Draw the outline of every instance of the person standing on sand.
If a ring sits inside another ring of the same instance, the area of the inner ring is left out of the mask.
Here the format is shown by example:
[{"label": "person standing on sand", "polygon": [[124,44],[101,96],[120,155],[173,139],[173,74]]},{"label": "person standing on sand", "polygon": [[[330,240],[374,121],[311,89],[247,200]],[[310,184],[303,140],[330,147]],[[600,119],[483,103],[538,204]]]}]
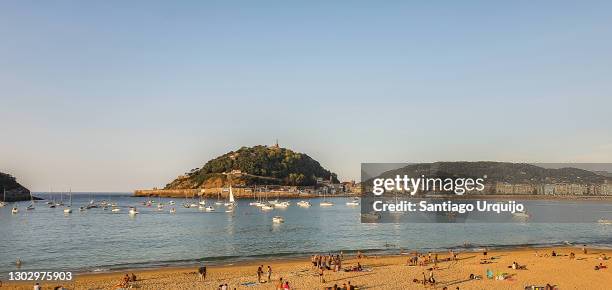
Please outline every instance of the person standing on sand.
[{"label": "person standing on sand", "polygon": [[272,270],[271,266],[268,265],[267,270],[267,281],[270,282],[271,280]]},{"label": "person standing on sand", "polygon": [[41,290],[41,287],[39,283],[36,283],[33,288],[33,290]]},{"label": "person standing on sand", "polygon": [[198,269],[198,273],[200,280],[201,281],[205,280],[207,271],[206,266],[201,265]]},{"label": "person standing on sand", "polygon": [[261,283],[261,277],[263,273],[263,265],[260,265],[257,270],[257,278],[259,283]]}]

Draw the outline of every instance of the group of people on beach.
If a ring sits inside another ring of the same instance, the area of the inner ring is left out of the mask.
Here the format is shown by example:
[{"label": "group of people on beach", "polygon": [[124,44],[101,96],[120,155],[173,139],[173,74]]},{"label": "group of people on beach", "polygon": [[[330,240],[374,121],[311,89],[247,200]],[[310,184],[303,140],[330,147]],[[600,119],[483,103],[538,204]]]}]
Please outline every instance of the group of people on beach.
[{"label": "group of people on beach", "polygon": [[338,284],[334,284],[334,285],[330,287],[326,287],[325,290],[352,290],[356,289],[354,285],[353,286],[349,280],[347,283],[343,283],[343,285],[341,286],[336,285]]},{"label": "group of people on beach", "polygon": [[123,277],[119,284],[115,285],[115,289],[125,289],[131,287],[133,283],[137,282],[137,278],[135,274],[134,273],[128,274],[126,273]]},{"label": "group of people on beach", "polygon": [[320,255],[316,254],[311,256],[311,262],[314,268],[328,270],[332,270],[336,273],[342,269],[343,252],[335,255],[330,254],[326,255]]},{"label": "group of people on beach", "polygon": [[407,264],[410,266],[425,266],[429,265],[433,263],[435,268],[439,262],[456,261],[459,256],[453,250],[449,250],[449,257],[440,259],[437,253],[426,252],[428,254],[422,254],[416,251],[412,253],[411,257],[408,259]]},{"label": "group of people on beach", "polygon": [[267,279],[263,281],[265,282],[269,282],[271,281],[272,269],[270,265],[267,266],[267,268],[266,273],[264,273],[264,269],[263,265],[260,265],[257,270],[257,281],[260,283],[262,283],[262,278],[264,275],[265,274],[267,274]]},{"label": "group of people on beach", "polygon": [[[319,281],[322,283],[326,283],[325,276],[325,271],[329,271],[338,272],[343,271],[347,272],[362,271],[364,270],[362,266],[359,261],[355,266],[342,269],[344,258],[344,254],[341,250],[341,252],[335,255],[331,253],[325,254],[319,254],[311,255],[310,260],[313,268],[316,269],[319,276]],[[340,286],[337,284],[330,286],[324,287],[325,290],[353,290],[357,288],[348,281]],[[366,257],[359,251],[358,251],[355,257],[359,260]]]}]

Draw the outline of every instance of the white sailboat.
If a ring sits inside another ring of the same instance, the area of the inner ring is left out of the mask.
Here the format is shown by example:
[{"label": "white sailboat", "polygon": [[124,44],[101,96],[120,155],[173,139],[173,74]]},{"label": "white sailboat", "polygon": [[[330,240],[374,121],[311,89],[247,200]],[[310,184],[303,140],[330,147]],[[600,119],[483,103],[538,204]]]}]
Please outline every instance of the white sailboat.
[{"label": "white sailboat", "polygon": [[34,205],[34,201],[31,191],[30,194],[31,202],[26,208],[26,210],[33,210],[35,209]]},{"label": "white sailboat", "polygon": [[6,200],[6,191],[4,187],[3,190],[3,199],[0,203],[0,207],[5,207],[7,205]]},{"label": "white sailboat", "polygon": [[68,214],[72,213],[72,208],[71,210],[72,202],[72,194],[70,189],[69,198],[69,206],[64,209],[63,212],[66,214]]},{"label": "white sailboat", "polygon": [[280,216],[274,216],[272,219],[273,223],[284,223],[284,218]]},{"label": "white sailboat", "polygon": [[215,205],[224,205],[224,203],[221,199],[221,192],[218,193],[218,198],[216,202],[215,201]]},{"label": "white sailboat", "polygon": [[324,190],[323,197],[323,201],[319,203],[321,207],[325,207],[334,206],[334,203],[326,200],[326,195]]},{"label": "white sailboat", "polygon": [[234,206],[235,202],[235,201],[231,184],[230,183],[229,190],[228,202],[227,202],[223,205],[228,206]]},{"label": "white sailboat", "polygon": [[64,206],[63,199],[63,194],[64,193],[60,192],[60,201],[55,204],[57,206]]},{"label": "white sailboat", "polygon": [[163,211],[164,204],[162,203],[161,199],[161,195],[158,196],[158,201],[157,210],[159,211]]}]

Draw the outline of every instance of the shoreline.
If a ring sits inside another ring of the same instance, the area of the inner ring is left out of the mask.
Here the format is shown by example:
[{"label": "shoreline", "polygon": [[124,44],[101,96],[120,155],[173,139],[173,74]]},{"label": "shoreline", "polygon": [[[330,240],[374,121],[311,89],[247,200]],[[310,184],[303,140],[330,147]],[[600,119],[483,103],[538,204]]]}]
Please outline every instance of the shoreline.
[{"label": "shoreline", "polygon": [[[136,272],[163,269],[182,269],[195,267],[203,260],[208,266],[221,267],[240,265],[256,264],[264,261],[273,262],[301,261],[315,254],[321,254],[313,252],[297,253],[261,254],[257,255],[240,257],[232,256],[222,256],[203,258],[198,258],[191,260],[183,260],[159,261],[144,263],[138,263],[109,265],[92,266],[79,269],[57,269],[54,271],[70,271],[76,275],[90,275],[119,273],[137,271]],[[532,249],[536,250],[554,248],[573,248],[577,249],[583,246],[581,243],[574,243],[562,242],[560,243],[534,244],[500,245],[491,245],[475,244],[457,245],[446,248],[424,248],[414,249],[391,247],[387,248],[369,249],[342,249],[335,252],[342,252],[349,257],[355,255],[359,252],[369,256],[391,257],[405,255],[400,253],[413,251],[439,253],[444,253],[450,250],[459,253],[477,253],[481,251],[485,248],[495,251],[513,251],[523,249]],[[603,245],[599,246],[590,244],[588,248],[593,250],[612,251],[612,246],[607,246]],[[32,271],[33,269],[22,270],[14,269],[10,271]]]},{"label": "shoreline", "polygon": [[[411,282],[421,277],[422,272],[427,273],[432,264],[424,266],[406,266],[407,261],[413,251],[408,250],[401,254],[370,255],[365,251],[366,258],[357,259],[354,254],[345,254],[344,266],[354,266],[358,262],[369,271],[361,272],[338,272],[326,271],[327,283],[321,283],[316,272],[312,267],[309,256],[278,259],[263,259],[220,265],[214,265],[204,262],[208,269],[207,279],[203,282],[199,281],[196,274],[197,264],[190,266],[124,270],[113,272],[87,272],[75,274],[74,280],[68,283],[42,282],[44,289],[59,285],[63,285],[69,289],[111,289],[127,273],[135,273],[138,279],[136,283],[140,289],[213,289],[223,283],[228,283],[231,289],[271,289],[270,283],[256,283],[248,287],[240,284],[256,281],[255,272],[258,265],[271,265],[273,269],[273,282],[282,276],[298,289],[319,289],[323,286],[331,287],[335,284],[341,285],[347,281],[353,281],[354,285],[369,289],[423,289],[422,285]],[[588,254],[584,254],[579,246],[557,246],[555,247],[519,247],[499,250],[488,248],[488,255],[484,257],[482,250],[464,251],[458,252],[458,261],[440,261],[437,268],[433,270],[440,286],[447,285],[456,285],[462,289],[522,289],[525,285],[553,283],[561,289],[587,288],[592,289],[605,289],[606,282],[612,281],[612,272],[609,268],[597,271],[592,268],[600,262],[611,267],[611,260],[598,260],[601,254],[612,256],[612,249],[587,248]],[[483,275],[485,269],[491,269],[496,272],[507,272],[509,278],[501,281],[492,279],[473,280],[465,279],[471,274]],[[33,282],[4,282],[2,289],[31,289]],[[515,261],[526,266],[528,270],[515,270],[506,267]],[[431,253],[439,255],[441,260],[451,257],[449,252],[439,251]],[[552,258],[549,254],[555,250],[560,256]],[[488,264],[482,264],[484,258],[492,258]],[[573,271],[574,275],[562,275],[567,270]],[[569,253],[575,253],[576,259],[569,259]]]}]

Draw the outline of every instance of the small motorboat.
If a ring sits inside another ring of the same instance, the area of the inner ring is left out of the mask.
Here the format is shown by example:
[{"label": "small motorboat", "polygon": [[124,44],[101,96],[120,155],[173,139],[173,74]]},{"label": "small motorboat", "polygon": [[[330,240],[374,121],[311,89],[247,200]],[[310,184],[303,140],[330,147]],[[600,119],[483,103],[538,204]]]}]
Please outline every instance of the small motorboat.
[{"label": "small motorboat", "polygon": [[323,207],[335,206],[334,205],[334,203],[332,202],[326,201],[322,201],[321,203],[320,201],[320,206]]},{"label": "small motorboat", "polygon": [[513,216],[516,218],[522,219],[526,219],[530,217],[530,215],[526,212],[522,211],[518,211],[518,212],[513,213]]},{"label": "small motorboat", "polygon": [[600,219],[597,221],[599,224],[608,225],[612,225],[612,220],[610,219]]},{"label": "small motorboat", "polygon": [[117,213],[121,211],[121,209],[117,207],[115,207],[111,209],[112,214],[113,213]]},{"label": "small motorboat", "polygon": [[300,201],[296,204],[300,207],[306,208],[311,207],[311,203],[307,201]]},{"label": "small motorboat", "polygon": [[50,205],[49,203],[49,208],[54,208],[57,206],[55,204],[51,203]]},{"label": "small motorboat", "polygon": [[139,213],[135,207],[130,207],[129,212],[128,210],[129,215],[134,215],[139,214]]},{"label": "small motorboat", "polygon": [[273,210],[274,208],[273,206],[269,205],[264,205],[260,208],[265,211]]},{"label": "small motorboat", "polygon": [[35,208],[33,204],[31,204],[27,206],[26,209],[27,210],[34,210]]},{"label": "small motorboat", "polygon": [[175,209],[174,207],[170,209],[170,213],[173,214],[177,213],[176,212],[176,207]]},{"label": "small motorboat", "polygon": [[19,211],[17,207],[13,207],[11,211],[12,214],[17,214]]},{"label": "small motorboat", "polygon": [[346,205],[349,206],[358,206],[360,205],[359,200],[358,198],[354,198],[354,199],[348,202],[346,202]]},{"label": "small motorboat", "polygon": [[284,218],[280,216],[274,216],[272,219],[273,223],[278,223],[276,224],[283,223],[284,223]]},{"label": "small motorboat", "polygon": [[79,211],[83,212],[86,211],[86,208],[82,206],[80,208],[79,206]]},{"label": "small motorboat", "polygon": [[290,203],[286,201],[282,202],[281,202],[274,204],[275,209],[276,208],[285,208],[289,207]]},{"label": "small motorboat", "polygon": [[64,208],[63,212],[66,214],[68,214],[72,213],[72,211],[71,207],[68,207]]},{"label": "small motorboat", "polygon": [[205,206],[205,211],[208,212],[216,211],[215,210],[215,208],[211,206],[207,206],[206,208]]},{"label": "small motorboat", "polygon": [[188,206],[191,208],[198,208],[199,205],[195,203],[192,203]]},{"label": "small motorboat", "polygon": [[169,201],[169,203],[167,204],[171,205],[175,205],[175,201]]}]

